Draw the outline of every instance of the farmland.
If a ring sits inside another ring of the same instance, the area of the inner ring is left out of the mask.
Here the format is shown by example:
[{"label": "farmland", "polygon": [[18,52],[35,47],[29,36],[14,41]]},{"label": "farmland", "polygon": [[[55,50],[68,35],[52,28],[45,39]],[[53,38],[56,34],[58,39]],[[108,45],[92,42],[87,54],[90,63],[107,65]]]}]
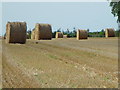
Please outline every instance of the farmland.
[{"label": "farmland", "polygon": [[118,71],[118,39],[116,38],[88,38],[88,40],[77,40],[74,38],[68,38],[64,39],[63,37],[63,39],[41,40],[40,41],[34,40],[27,40],[27,44],[6,44],[4,40],[2,45],[3,49],[0,49],[1,50],[3,50],[2,65],[2,73],[3,77],[2,78],[2,82],[3,88],[15,87],[20,88],[29,88],[29,87],[33,88],[37,87],[42,88],[54,88],[58,87],[63,88],[93,88],[117,88],[118,86],[118,75],[117,77]]}]

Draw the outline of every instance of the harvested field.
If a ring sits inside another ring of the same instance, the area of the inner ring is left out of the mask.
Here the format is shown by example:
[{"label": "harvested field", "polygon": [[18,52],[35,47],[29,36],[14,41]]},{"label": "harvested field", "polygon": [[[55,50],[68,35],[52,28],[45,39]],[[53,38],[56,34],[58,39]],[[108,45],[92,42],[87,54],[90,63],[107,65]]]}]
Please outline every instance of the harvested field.
[{"label": "harvested field", "polygon": [[83,40],[79,41],[74,38],[68,38],[66,39],[62,38],[64,39],[40,40],[27,40],[26,44],[6,44],[4,40],[3,43],[3,62],[2,60],[3,66],[3,82],[3,87],[31,87],[50,88],[54,88],[58,87],[63,88],[117,88],[118,86],[118,75],[117,77],[118,71],[118,39],[116,38],[88,38],[88,40]]},{"label": "harvested field", "polygon": [[2,88],[2,41],[1,43],[2,39],[0,39],[0,88]]}]

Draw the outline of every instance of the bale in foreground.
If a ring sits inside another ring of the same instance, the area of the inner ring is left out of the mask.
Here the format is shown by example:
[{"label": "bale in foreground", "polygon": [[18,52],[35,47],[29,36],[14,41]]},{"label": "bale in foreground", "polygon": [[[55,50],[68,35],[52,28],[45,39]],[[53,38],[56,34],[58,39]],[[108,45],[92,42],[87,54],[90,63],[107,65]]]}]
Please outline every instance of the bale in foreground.
[{"label": "bale in foreground", "polygon": [[50,24],[39,24],[37,23],[35,27],[35,40],[42,40],[40,39],[47,40],[51,40],[52,38],[52,29]]},{"label": "bale in foreground", "polygon": [[6,25],[6,43],[20,43],[24,44],[26,41],[26,31],[27,29],[26,22],[8,22]]},{"label": "bale in foreground", "polygon": [[87,30],[79,30],[78,28],[77,35],[77,40],[83,39],[87,39],[88,37],[88,35]]},{"label": "bale in foreground", "polygon": [[56,38],[63,38],[63,33],[61,32],[56,32]]},{"label": "bale in foreground", "polygon": [[115,33],[114,29],[111,28],[107,29],[109,28],[105,29],[105,37],[115,37]]}]

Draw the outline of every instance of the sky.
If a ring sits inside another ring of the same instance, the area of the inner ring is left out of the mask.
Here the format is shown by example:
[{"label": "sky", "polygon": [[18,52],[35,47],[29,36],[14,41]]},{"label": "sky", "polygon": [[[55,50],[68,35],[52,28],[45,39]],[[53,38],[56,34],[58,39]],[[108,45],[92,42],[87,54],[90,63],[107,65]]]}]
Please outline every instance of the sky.
[{"label": "sky", "polygon": [[2,34],[4,35],[6,27],[6,23],[9,21],[13,22],[18,21],[24,21],[27,23],[27,27],[28,31],[30,29],[32,30],[35,26],[36,23],[47,23],[52,25],[52,31],[55,31],[60,28],[65,31],[67,30],[67,27],[71,32],[75,26],[76,29],[88,29],[92,32],[97,31],[99,31],[106,28],[113,28],[117,29],[118,27],[118,23],[117,25],[116,19],[111,13],[111,7],[109,6],[109,2],[2,2]]},{"label": "sky", "polygon": [[[0,0],[3,2],[106,2],[111,1],[111,0]],[[120,1],[120,0],[112,0],[112,1],[116,2]]]}]

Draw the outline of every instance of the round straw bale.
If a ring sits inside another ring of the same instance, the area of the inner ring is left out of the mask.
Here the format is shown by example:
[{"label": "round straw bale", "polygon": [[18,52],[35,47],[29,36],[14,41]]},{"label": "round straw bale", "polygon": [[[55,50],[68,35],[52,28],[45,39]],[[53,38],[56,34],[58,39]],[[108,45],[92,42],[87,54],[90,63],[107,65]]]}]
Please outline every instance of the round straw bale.
[{"label": "round straw bale", "polygon": [[115,33],[114,29],[111,28],[107,29],[109,28],[105,29],[105,36],[108,37],[115,37]]},{"label": "round straw bale", "polygon": [[6,42],[9,43],[25,43],[26,41],[26,33],[27,27],[25,22],[8,22],[6,26]]},{"label": "round straw bale", "polygon": [[52,39],[52,29],[50,24],[39,24],[37,23],[35,27],[35,40],[39,40],[44,39],[42,40],[48,39],[48,40]]},{"label": "round straw bale", "polygon": [[63,38],[63,33],[61,32],[56,32],[56,38]]},{"label": "round straw bale", "polygon": [[88,35],[87,30],[79,30],[78,28],[77,35],[77,40],[83,39],[87,39],[88,37]]}]

